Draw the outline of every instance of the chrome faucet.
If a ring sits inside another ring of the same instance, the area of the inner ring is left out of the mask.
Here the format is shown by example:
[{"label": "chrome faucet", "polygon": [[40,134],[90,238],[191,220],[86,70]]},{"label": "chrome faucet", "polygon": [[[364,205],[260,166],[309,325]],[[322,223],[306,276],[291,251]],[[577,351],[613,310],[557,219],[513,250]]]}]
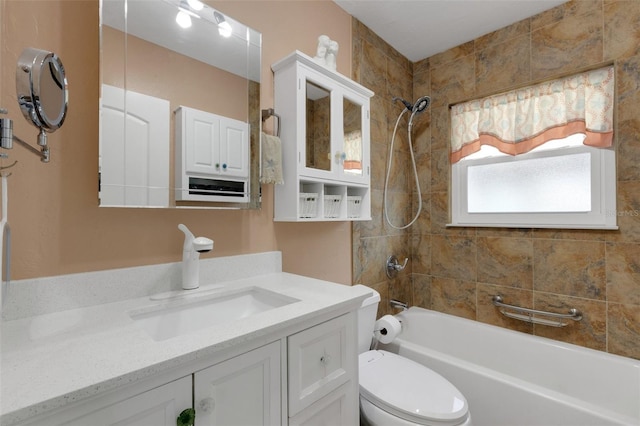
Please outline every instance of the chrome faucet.
[{"label": "chrome faucet", "polygon": [[409,258],[405,258],[403,265],[399,263],[397,257],[392,255],[387,258],[386,265],[386,273],[389,278],[393,278],[398,274],[396,273],[405,269]]},{"label": "chrome faucet", "polygon": [[200,253],[211,251],[213,248],[214,243],[211,239],[203,237],[195,237],[184,224],[179,224],[177,228],[185,234],[183,249],[182,274],[182,288],[186,290],[195,289],[199,287],[199,259]]}]

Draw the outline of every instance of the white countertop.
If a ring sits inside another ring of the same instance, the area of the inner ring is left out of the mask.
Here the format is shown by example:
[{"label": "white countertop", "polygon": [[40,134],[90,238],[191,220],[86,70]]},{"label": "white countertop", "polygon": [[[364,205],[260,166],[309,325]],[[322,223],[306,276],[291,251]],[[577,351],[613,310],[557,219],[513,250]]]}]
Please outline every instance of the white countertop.
[{"label": "white countertop", "polygon": [[[257,286],[293,297],[300,301],[222,325],[213,326],[162,341],[155,341],[130,318],[128,311],[159,303],[147,296],[143,297],[2,322],[0,375],[1,425],[12,424],[39,414],[129,383],[158,374],[180,365],[198,360],[233,346],[277,332],[305,320],[335,311],[355,310],[370,292],[364,287],[352,287],[286,273],[279,272],[231,281],[217,283],[220,292],[246,287]],[[196,291],[207,290],[207,286],[202,286]]]}]

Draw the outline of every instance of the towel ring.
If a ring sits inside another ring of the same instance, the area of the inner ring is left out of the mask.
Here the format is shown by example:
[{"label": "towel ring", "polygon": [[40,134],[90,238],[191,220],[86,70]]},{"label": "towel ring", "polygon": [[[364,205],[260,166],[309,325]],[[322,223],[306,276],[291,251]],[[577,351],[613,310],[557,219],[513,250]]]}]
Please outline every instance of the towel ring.
[{"label": "towel ring", "polygon": [[280,127],[281,119],[279,115],[275,113],[274,109],[272,108],[268,108],[270,109],[263,109],[261,112],[262,120],[263,124],[267,119],[271,117],[275,117],[277,119],[276,126],[276,136],[280,137]]}]

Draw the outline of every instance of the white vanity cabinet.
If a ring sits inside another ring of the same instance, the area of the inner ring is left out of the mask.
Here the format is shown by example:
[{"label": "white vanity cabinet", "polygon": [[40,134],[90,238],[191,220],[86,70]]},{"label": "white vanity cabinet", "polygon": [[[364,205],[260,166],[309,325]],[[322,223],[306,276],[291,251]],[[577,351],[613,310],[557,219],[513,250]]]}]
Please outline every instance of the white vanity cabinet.
[{"label": "white vanity cabinet", "polygon": [[281,423],[281,340],[269,344],[239,355],[160,386],[146,384],[132,387],[124,392],[117,392],[82,405],[28,424],[47,426],[176,426],[176,420],[182,411],[194,407],[196,414],[195,426],[210,425],[276,425]]},{"label": "white vanity cabinet", "polygon": [[180,367],[170,372],[113,390],[88,400],[62,408],[58,412],[38,418],[20,425],[41,426],[153,426],[176,425],[176,420],[184,409],[195,408],[195,426],[218,425],[353,425],[358,423],[359,409],[358,404],[356,330],[356,312],[350,312],[325,321],[305,321],[289,331],[274,336],[272,342],[244,352],[232,353],[229,358],[213,358],[211,366],[204,360]]},{"label": "white vanity cabinet", "polygon": [[189,201],[244,202],[248,201],[249,154],[249,130],[248,123],[181,105],[176,111],[176,201]]},{"label": "white vanity cabinet", "polygon": [[275,94],[274,108],[281,118],[281,132],[284,185],[275,185],[275,221],[309,221],[370,220],[370,99],[374,93],[348,78],[318,63],[303,53],[296,51],[273,65]]}]

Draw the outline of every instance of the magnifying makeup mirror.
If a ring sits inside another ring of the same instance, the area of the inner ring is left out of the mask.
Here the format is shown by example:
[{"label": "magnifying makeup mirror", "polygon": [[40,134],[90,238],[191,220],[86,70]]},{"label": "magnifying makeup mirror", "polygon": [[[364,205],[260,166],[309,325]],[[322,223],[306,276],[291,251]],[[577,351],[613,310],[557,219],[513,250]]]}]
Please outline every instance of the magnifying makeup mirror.
[{"label": "magnifying makeup mirror", "polygon": [[68,100],[67,82],[63,65],[59,57],[51,52],[27,47],[22,53],[18,60],[16,75],[16,85],[19,105],[25,118],[33,123],[33,125],[44,131],[52,132],[58,129],[63,123],[66,115]]},{"label": "magnifying makeup mirror", "polygon": [[68,104],[68,87],[64,67],[59,57],[51,52],[27,47],[22,53],[18,60],[16,72],[16,87],[20,108],[25,118],[40,130],[38,137],[39,150],[12,134],[12,125],[9,119],[3,119],[2,140],[1,148],[12,148],[12,141],[16,141],[41,157],[41,161],[49,163],[49,148],[47,144],[47,132],[53,132],[62,126],[66,115]]}]

